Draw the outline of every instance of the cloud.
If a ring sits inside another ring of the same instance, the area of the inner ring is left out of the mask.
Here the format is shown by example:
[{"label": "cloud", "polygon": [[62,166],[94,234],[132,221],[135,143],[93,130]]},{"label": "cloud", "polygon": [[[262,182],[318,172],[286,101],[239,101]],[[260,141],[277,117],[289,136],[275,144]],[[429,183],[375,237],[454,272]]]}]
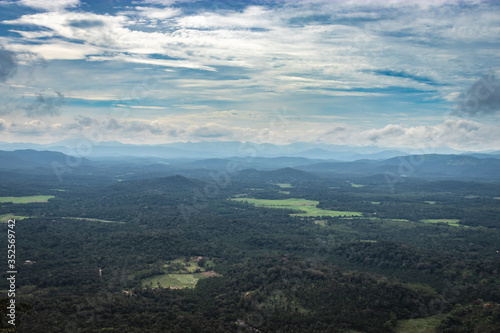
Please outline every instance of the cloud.
[{"label": "cloud", "polygon": [[420,148],[425,150],[430,154],[436,147],[449,147],[461,150],[475,150],[494,149],[500,145],[500,127],[493,125],[479,123],[471,120],[463,119],[448,119],[436,125],[418,126],[412,126],[406,127],[399,124],[389,124],[381,128],[375,128],[364,130],[352,126],[346,128],[340,132],[329,130],[325,130],[318,138],[320,142],[331,143],[345,143],[361,145],[377,145],[383,147],[403,147]]},{"label": "cloud", "polygon": [[26,105],[22,106],[25,112],[27,117],[44,116],[52,116],[59,115],[61,106],[64,104],[64,95],[60,92],[56,91],[56,96],[49,96],[39,93],[32,102]]},{"label": "cloud", "polygon": [[[453,121],[447,123],[428,125],[460,100],[469,108],[456,109],[455,116],[478,116],[498,113],[498,90],[482,86],[479,80],[460,96],[456,93],[471,85],[470,73],[481,73],[486,68],[497,68],[497,46],[500,42],[499,7],[488,1],[384,1],[363,0],[357,1],[227,1],[221,7],[206,1],[185,5],[183,1],[167,0],[133,1],[127,5],[117,2],[113,8],[88,2],[77,9],[78,1],[26,1],[22,2],[46,11],[22,8],[19,17],[1,23],[13,25],[1,40],[18,62],[16,77],[2,63],[3,77],[9,82],[0,87],[10,97],[27,96],[18,103],[12,103],[8,117],[57,115],[65,96],[70,113],[89,112],[90,117],[81,117],[68,124],[50,125],[47,130],[59,134],[65,127],[69,135],[82,129],[102,128],[113,139],[141,137],[157,140],[237,140],[262,134],[262,142],[290,142],[294,140],[327,140],[344,144],[415,145],[422,140],[442,144],[454,137],[460,145],[487,143],[483,133],[492,133],[493,125]],[[293,123],[285,130],[270,131],[266,122],[272,107],[292,106],[306,119],[304,123]],[[116,118],[103,125],[94,118],[111,104],[125,103],[133,100],[127,111],[128,119]],[[49,65],[28,78],[23,72],[36,66],[22,58],[34,54],[43,56]],[[248,109],[256,113],[256,118],[248,118],[242,113],[216,116],[207,111]],[[155,85],[145,83],[153,67]],[[64,98],[46,91],[64,91]],[[340,124],[337,118],[318,117],[345,117]],[[11,128],[4,124],[4,133]],[[102,8],[111,10],[105,15]]]},{"label": "cloud", "polygon": [[233,131],[227,127],[223,126],[214,123],[210,123],[205,125],[200,126],[198,125],[194,125],[188,128],[188,132],[191,136],[204,139],[211,138],[231,137],[233,135]]},{"label": "cloud", "polygon": [[29,7],[50,11],[57,11],[62,10],[69,7],[75,7],[79,5],[80,1],[78,0],[19,0],[19,4]]},{"label": "cloud", "polygon": [[0,115],[8,115],[13,114],[17,116],[21,116],[23,112],[25,116],[29,118],[49,116],[56,116],[60,114],[60,108],[64,105],[65,101],[63,93],[56,91],[52,94],[48,94],[44,92],[40,92],[33,94],[27,94],[19,96],[15,96],[12,89],[4,96],[2,94],[3,99],[3,103],[0,104]]},{"label": "cloud", "polygon": [[82,127],[87,127],[91,126],[94,122],[94,121],[92,118],[80,115],[76,117],[75,118],[75,119],[79,125],[84,126]]},{"label": "cloud", "polygon": [[0,83],[2,83],[13,76],[16,72],[17,68],[17,61],[14,52],[7,50],[0,46]]},{"label": "cloud", "polygon": [[405,133],[405,129],[400,125],[394,125],[390,124],[381,129],[375,129],[363,132],[363,136],[373,143],[378,144],[379,140],[384,139],[388,137],[396,137],[400,136]]},{"label": "cloud", "polygon": [[102,53],[102,49],[94,46],[74,43],[63,41],[56,39],[51,39],[42,44],[35,45],[29,44],[11,44],[10,47],[19,52],[23,52],[34,53],[46,60],[70,60],[85,59],[89,55]]},{"label": "cloud", "polygon": [[480,79],[473,83],[471,87],[464,93],[459,95],[459,105],[453,113],[459,116],[478,116],[498,113],[500,110],[500,81],[496,80],[494,73],[493,72],[483,75]]},{"label": "cloud", "polygon": [[81,20],[72,20],[68,22],[68,25],[72,27],[85,29],[89,28],[102,27],[106,24],[101,20],[95,19],[96,20],[83,19]]},{"label": "cloud", "polygon": [[210,71],[216,71],[216,69],[212,67],[200,65],[189,61],[177,60],[153,59],[121,55],[119,56],[110,57],[102,56],[93,56],[89,57],[89,61],[121,61],[133,63],[147,64],[156,66],[175,67],[195,69],[205,70]]},{"label": "cloud", "polygon": [[138,6],[134,9],[138,11],[133,13],[134,14],[151,19],[158,20],[162,20],[176,16],[180,15],[183,12],[179,9],[175,8],[164,8],[162,9],[154,7],[144,7]]}]

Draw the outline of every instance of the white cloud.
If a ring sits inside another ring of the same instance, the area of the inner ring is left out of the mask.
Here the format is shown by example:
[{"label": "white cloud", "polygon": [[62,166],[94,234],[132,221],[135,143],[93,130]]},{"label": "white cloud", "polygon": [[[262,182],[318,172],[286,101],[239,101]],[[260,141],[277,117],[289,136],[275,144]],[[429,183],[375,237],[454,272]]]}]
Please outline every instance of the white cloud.
[{"label": "white cloud", "polygon": [[153,59],[135,57],[120,55],[118,56],[109,57],[103,56],[95,56],[89,57],[89,61],[122,61],[134,63],[148,64],[157,66],[174,67],[188,68],[204,70],[211,71],[215,71],[215,68],[207,66],[200,65],[189,61],[175,60]]},{"label": "white cloud", "polygon": [[71,7],[75,7],[80,4],[80,0],[19,0],[19,4],[30,7],[40,9],[51,11],[56,11]]},{"label": "white cloud", "polygon": [[15,51],[20,52],[33,52],[44,58],[46,60],[52,60],[56,59],[60,60],[64,60],[85,59],[88,55],[101,53],[102,49],[97,47],[81,44],[72,43],[59,40],[50,40],[43,44],[38,45],[18,44],[11,44],[10,48]]},{"label": "white cloud", "polygon": [[164,8],[160,9],[155,7],[146,7],[138,6],[134,9],[138,11],[134,13],[134,14],[151,19],[159,20],[163,20],[169,18],[180,15],[183,12],[179,9],[175,8]]},{"label": "white cloud", "polygon": [[[426,117],[438,117],[451,108],[459,96],[488,68],[498,68],[499,57],[496,46],[500,43],[497,8],[486,1],[424,1],[414,2],[402,1],[284,1],[276,6],[249,6],[243,10],[210,9],[182,11],[182,1],[162,0],[135,2],[112,15],[84,12],[85,6],[72,11],[79,1],[43,1],[25,0],[23,4],[49,11],[19,17],[2,23],[13,25],[11,31],[18,34],[0,38],[6,49],[18,52],[19,72],[23,71],[23,58],[37,54],[48,62],[37,82],[30,79],[8,81],[13,86],[33,85],[32,92],[40,87],[61,85],[68,90],[65,96],[94,101],[118,99],[127,93],[142,88],[147,69],[161,66],[158,86],[148,86],[146,95],[131,108],[138,119],[117,120],[110,134],[117,139],[135,130],[160,140],[174,138],[157,133],[174,133],[184,140],[200,137],[219,139],[237,139],[245,135],[254,136],[261,131],[262,141],[285,142],[296,140],[329,140],[340,143],[414,145],[418,142],[467,146],[500,145],[493,124],[471,123],[454,119],[438,124]],[[300,105],[304,121],[278,131],[269,130],[266,115],[274,105]],[[245,107],[261,116],[252,118],[243,112],[220,114],[214,112]],[[395,106],[390,111],[372,101],[383,96]],[[404,124],[399,124],[391,115],[403,111],[407,113]],[[369,119],[353,119],[363,112],[373,112],[377,116]],[[64,68],[49,78],[50,64]],[[351,124],[334,123],[342,116],[350,116]],[[47,131],[60,131],[65,122],[60,120],[58,128],[47,125]],[[164,115],[172,110],[187,112],[181,115]],[[415,115],[415,110],[425,109],[429,113]],[[359,124],[370,124],[372,128],[361,128]],[[10,128],[8,123],[3,123],[4,132]],[[413,96],[402,103],[403,95]],[[86,60],[56,62],[51,60]],[[494,138],[488,142],[484,133]],[[157,117],[158,123],[151,123]]]},{"label": "white cloud", "polygon": [[479,123],[474,121],[462,119],[448,119],[437,125],[417,126],[406,127],[402,125],[389,124],[382,128],[378,129],[360,130],[359,128],[347,127],[341,127],[339,131],[328,130],[324,132],[324,136],[318,138],[320,142],[331,143],[348,143],[362,145],[375,145],[385,147],[406,147],[427,149],[431,152],[433,148],[440,147],[448,147],[460,150],[474,150],[497,149],[500,145],[500,128],[494,125]]}]

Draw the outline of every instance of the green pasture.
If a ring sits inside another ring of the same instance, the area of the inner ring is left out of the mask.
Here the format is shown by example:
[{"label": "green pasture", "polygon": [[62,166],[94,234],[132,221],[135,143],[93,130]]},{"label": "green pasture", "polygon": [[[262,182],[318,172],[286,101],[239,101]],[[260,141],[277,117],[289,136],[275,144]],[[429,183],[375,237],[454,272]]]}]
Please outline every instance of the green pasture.
[{"label": "green pasture", "polygon": [[431,317],[415,319],[399,320],[396,325],[394,332],[399,333],[433,333],[437,332],[437,328],[446,316],[446,314],[439,314]]},{"label": "green pasture", "polygon": [[281,188],[292,188],[293,186],[291,184],[287,183],[277,183],[276,185],[280,187]]},{"label": "green pasture", "polygon": [[445,223],[451,226],[455,226],[458,227],[462,225],[458,224],[459,220],[460,219],[422,219],[424,220],[420,220],[420,222],[429,223]]},{"label": "green pasture", "polygon": [[13,197],[0,197],[0,203],[6,203],[11,202],[15,204],[21,204],[37,202],[46,202],[50,199],[55,198],[55,196],[51,195],[36,195],[38,196],[33,196]]},{"label": "green pasture", "polygon": [[160,287],[165,288],[169,287],[180,288],[194,288],[196,285],[199,279],[205,277],[197,272],[196,274],[166,274],[158,275],[142,280],[142,286],[145,287],[149,286],[152,287]]},{"label": "green pasture", "polygon": [[319,216],[342,217],[362,216],[363,214],[359,212],[347,211],[325,210],[316,207],[320,202],[311,200],[293,198],[277,200],[247,198],[233,198],[232,200],[243,202],[247,202],[256,206],[270,208],[283,209],[300,210],[302,213],[291,214],[295,216],[312,217]]},{"label": "green pasture", "polygon": [[116,223],[123,224],[126,222],[122,222],[107,220],[92,218],[73,217],[63,217],[63,219],[67,219],[82,220],[86,220],[95,222],[112,223]]},{"label": "green pasture", "polygon": [[26,218],[30,218],[27,216],[23,216],[11,214],[2,214],[4,215],[0,215],[0,223],[6,223],[10,220],[21,220]]},{"label": "green pasture", "polygon": [[179,288],[194,288],[196,285],[199,279],[208,277],[202,274],[193,272],[198,270],[204,273],[207,269],[211,269],[214,265],[214,261],[205,259],[205,263],[204,267],[200,267],[198,261],[187,261],[181,258],[170,261],[163,265],[165,269],[173,266],[174,269],[167,273],[157,275],[141,280],[142,287],[146,287]]},{"label": "green pasture", "polygon": [[315,220],[314,223],[321,226],[326,227],[327,225],[327,221],[325,220]]}]

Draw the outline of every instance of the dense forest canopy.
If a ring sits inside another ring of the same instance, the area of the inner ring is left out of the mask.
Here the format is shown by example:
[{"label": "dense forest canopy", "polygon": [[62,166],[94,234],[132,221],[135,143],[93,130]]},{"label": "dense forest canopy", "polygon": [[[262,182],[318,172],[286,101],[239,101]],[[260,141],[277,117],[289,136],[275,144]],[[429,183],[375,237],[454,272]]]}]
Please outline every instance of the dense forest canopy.
[{"label": "dense forest canopy", "polygon": [[[302,159],[303,167],[275,166],[290,160],[258,160],[260,167],[247,169],[216,160],[163,164],[148,160],[125,163],[87,161],[60,174],[46,164],[53,158],[63,164],[65,157],[55,153],[10,152],[8,156],[36,162],[21,169],[1,161],[0,190],[1,248],[7,248],[8,220],[16,219],[16,326],[18,332],[100,332],[104,330],[120,332],[410,332],[409,327],[424,327],[430,332],[498,332],[500,328],[500,247],[500,183],[490,180],[485,172],[489,159],[481,160],[482,179],[461,179],[458,165],[446,175],[437,176],[428,165],[410,177],[388,177],[383,173],[364,172],[365,164],[390,165],[395,161],[359,162],[363,167],[342,169]],[[9,283],[4,279],[2,283],[2,328],[6,333],[13,327],[6,321]],[[428,163],[445,163],[447,156],[431,156]],[[456,156],[447,158],[456,166]]]}]

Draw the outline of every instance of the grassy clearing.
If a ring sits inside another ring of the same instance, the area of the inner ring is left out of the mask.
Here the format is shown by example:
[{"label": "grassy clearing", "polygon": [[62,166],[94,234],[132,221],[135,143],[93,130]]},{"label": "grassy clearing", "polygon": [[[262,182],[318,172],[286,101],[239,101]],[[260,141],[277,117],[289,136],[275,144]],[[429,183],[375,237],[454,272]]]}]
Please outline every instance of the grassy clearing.
[{"label": "grassy clearing", "polygon": [[148,287],[155,287],[179,289],[186,288],[194,288],[196,285],[199,279],[206,278],[210,276],[216,276],[217,274],[211,270],[214,266],[214,262],[204,257],[205,263],[204,267],[199,266],[198,261],[185,261],[183,258],[170,261],[163,265],[163,269],[161,269],[164,274],[155,275],[141,280],[141,284],[143,288]]},{"label": "grassy clearing", "polygon": [[445,223],[451,226],[453,226],[458,227],[462,225],[458,224],[459,220],[460,219],[422,219],[424,220],[420,220],[420,222],[427,223]]},{"label": "grassy clearing", "polygon": [[292,188],[293,186],[291,184],[287,183],[278,183],[275,185],[277,185],[281,188]]},{"label": "grassy clearing", "polygon": [[247,202],[256,206],[270,208],[283,209],[300,210],[302,213],[292,214],[294,216],[312,217],[319,216],[342,217],[363,216],[363,214],[359,212],[347,211],[340,211],[324,210],[316,207],[320,203],[317,201],[293,198],[278,200],[243,198],[233,198],[232,200],[244,202]]},{"label": "grassy clearing", "polygon": [[495,197],[492,199],[500,200],[500,197]]},{"label": "grassy clearing", "polygon": [[279,191],[279,193],[283,194],[290,195],[290,191]]},{"label": "grassy clearing", "polygon": [[426,203],[432,205],[436,204],[436,201],[423,201]]},{"label": "grassy clearing", "polygon": [[203,277],[202,275],[198,274],[165,274],[161,275],[157,275],[143,280],[141,285],[144,287],[150,286],[151,287],[174,288],[194,288],[196,285],[199,279]]},{"label": "grassy clearing", "polygon": [[380,205],[381,202],[371,202],[371,204],[376,205]]},{"label": "grassy clearing", "polygon": [[351,182],[347,182],[352,186],[350,187],[359,188],[363,187],[366,185],[356,184]]},{"label": "grassy clearing", "polygon": [[123,222],[107,220],[92,218],[73,217],[63,217],[63,219],[67,219],[82,220],[92,221],[96,222],[111,223],[116,223],[123,224],[126,222]]},{"label": "grassy clearing", "polygon": [[397,333],[435,333],[437,328],[441,322],[446,316],[446,314],[441,314],[426,318],[403,320],[399,320],[394,331]]},{"label": "grassy clearing", "polygon": [[11,214],[2,214],[4,215],[0,215],[0,223],[6,223],[10,220],[14,220],[13,219],[17,220],[21,220],[26,218],[30,218],[27,216],[22,216]]},{"label": "grassy clearing", "polygon": [[315,220],[314,223],[324,227],[328,226],[327,225],[327,221],[325,220]]},{"label": "grassy clearing", "polygon": [[33,196],[13,197],[0,197],[0,203],[4,203],[11,202],[15,204],[21,204],[37,202],[46,202],[50,199],[55,198],[55,196],[51,195],[36,195],[38,196]]}]

